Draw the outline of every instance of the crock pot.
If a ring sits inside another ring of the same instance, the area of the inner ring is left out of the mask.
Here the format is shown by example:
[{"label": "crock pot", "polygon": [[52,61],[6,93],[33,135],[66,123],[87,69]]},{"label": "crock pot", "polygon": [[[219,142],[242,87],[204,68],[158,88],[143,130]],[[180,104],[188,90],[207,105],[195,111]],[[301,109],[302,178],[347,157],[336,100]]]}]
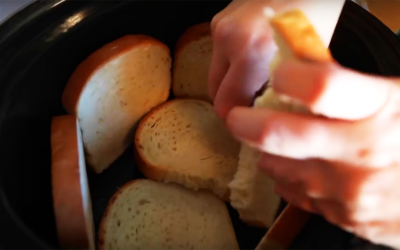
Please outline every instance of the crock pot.
[{"label": "crock pot", "polygon": [[[209,20],[227,5],[230,1],[115,1],[89,1],[55,0],[33,2],[4,22],[0,27],[0,248],[39,249],[58,248],[54,215],[52,204],[50,169],[50,124],[52,116],[66,114],[61,104],[61,94],[69,77],[78,64],[94,51],[103,45],[124,35],[141,33],[155,37],[168,45],[172,50],[179,35],[189,26]],[[335,59],[344,66],[364,72],[388,76],[400,76],[400,42],[396,35],[374,17],[355,3],[348,1],[345,6],[330,46]],[[108,200],[118,187],[130,180],[142,177],[138,170],[131,167],[134,163],[132,154],[133,150],[129,148],[123,156],[101,175],[89,174],[89,178],[95,223],[97,227]],[[328,223],[320,217],[314,216],[293,243],[292,248],[303,249],[347,249],[357,247],[376,247],[351,235]],[[230,209],[236,233],[241,249],[253,249],[266,231],[245,226],[239,219],[235,211]]]}]

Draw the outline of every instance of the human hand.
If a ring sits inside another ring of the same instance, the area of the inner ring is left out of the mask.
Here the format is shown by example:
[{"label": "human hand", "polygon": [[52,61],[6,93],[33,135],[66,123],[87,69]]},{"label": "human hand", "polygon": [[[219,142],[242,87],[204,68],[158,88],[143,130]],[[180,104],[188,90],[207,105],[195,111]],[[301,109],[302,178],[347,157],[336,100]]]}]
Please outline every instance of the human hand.
[{"label": "human hand", "polygon": [[209,93],[214,102],[214,106],[218,115],[224,119],[229,111],[236,106],[247,106],[251,104],[255,94],[269,78],[268,71],[269,63],[275,53],[276,49],[273,39],[272,29],[269,25],[268,20],[264,13],[264,8],[269,7],[278,12],[288,10],[292,8],[299,8],[305,13],[327,48],[328,46],[345,0],[326,1],[314,0],[287,0],[283,1],[269,0],[234,0],[229,6],[215,16],[211,23],[211,27],[213,39],[213,55],[209,78]]},{"label": "human hand", "polygon": [[291,204],[311,212],[320,214],[332,223],[372,242],[400,249],[400,90],[400,79],[371,76],[345,69],[334,63],[325,64],[294,61],[283,62],[274,73],[274,91],[291,97],[299,101],[312,110],[316,110],[323,116],[316,116],[261,109],[238,107],[232,109],[227,118],[227,125],[236,138],[264,152],[260,162],[260,168],[276,182],[275,192]]}]

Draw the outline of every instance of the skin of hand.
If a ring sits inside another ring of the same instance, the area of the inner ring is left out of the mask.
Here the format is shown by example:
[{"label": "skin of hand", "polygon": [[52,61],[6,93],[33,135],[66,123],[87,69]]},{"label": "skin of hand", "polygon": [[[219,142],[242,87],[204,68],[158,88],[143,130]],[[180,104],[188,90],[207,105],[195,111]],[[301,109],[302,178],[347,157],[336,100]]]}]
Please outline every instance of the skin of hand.
[{"label": "skin of hand", "polygon": [[367,75],[345,69],[335,63],[323,64],[298,61],[285,61],[276,69],[273,85],[275,91],[297,100],[321,116],[316,116],[283,112],[266,109],[254,109],[246,107],[252,103],[255,94],[268,79],[268,67],[276,49],[272,39],[272,31],[263,13],[263,8],[270,7],[277,11],[298,7],[304,11],[327,47],[328,45],[344,1],[289,0],[285,1],[259,0],[235,0],[225,9],[214,17],[211,24],[214,47],[209,79],[209,92],[214,101],[216,111],[220,117],[226,121],[228,127],[236,138],[260,150],[263,154],[259,167],[276,182],[275,191],[290,203],[313,213],[321,214],[330,222],[373,242],[400,249],[400,80]]},{"label": "skin of hand", "polygon": [[323,216],[330,222],[372,242],[400,249],[400,78],[386,78],[362,74],[342,67],[335,63],[323,64],[294,60],[282,62],[275,72],[273,87],[276,92],[293,98],[312,110],[318,110],[319,115],[309,115],[263,109],[256,109],[244,107],[234,107],[227,116],[227,126],[235,137],[263,152],[259,165],[260,169],[276,181],[275,192],[292,205]]},{"label": "skin of hand", "polygon": [[268,66],[275,53],[276,49],[273,39],[272,29],[265,14],[265,8],[272,8],[276,13],[294,8],[298,8],[305,13],[326,47],[328,47],[343,6],[345,0],[326,1],[316,0],[234,0],[223,10],[214,17],[211,23],[211,29],[213,40],[213,54],[209,77],[209,93],[214,102],[214,106],[218,115],[224,119],[232,107],[239,106],[247,106],[251,104],[255,94],[269,78]]}]

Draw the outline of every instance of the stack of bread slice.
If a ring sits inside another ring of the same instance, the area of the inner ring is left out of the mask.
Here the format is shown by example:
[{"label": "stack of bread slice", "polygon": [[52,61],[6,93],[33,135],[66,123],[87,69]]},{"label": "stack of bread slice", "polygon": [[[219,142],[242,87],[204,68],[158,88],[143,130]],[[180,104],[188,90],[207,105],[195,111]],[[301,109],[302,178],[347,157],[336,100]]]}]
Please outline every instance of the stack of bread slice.
[{"label": "stack of bread slice", "polygon": [[[144,35],[128,35],[107,44],[93,53],[77,67],[70,78],[63,93],[62,104],[71,115],[53,118],[52,145],[53,158],[52,167],[54,206],[61,248],[94,248],[94,232],[85,162],[92,172],[100,174],[112,164],[134,140],[134,133],[137,128],[137,140],[145,150],[139,149],[136,154],[140,168],[150,180],[136,180],[121,187],[110,201],[102,220],[98,237],[98,247],[114,249],[128,248],[195,249],[239,249],[238,244],[224,199],[229,200],[228,185],[236,171],[240,146],[231,136],[209,102],[195,99],[178,99],[167,102],[171,86],[171,58],[169,48],[158,40]],[[176,182],[169,184],[162,182]]]},{"label": "stack of bread slice", "polygon": [[[54,118],[52,130],[53,174],[53,191],[60,243],[65,248],[94,248],[94,237],[85,163],[96,173],[103,173],[134,141],[134,154],[139,169],[147,179],[140,179],[129,182],[119,189],[110,200],[102,218],[98,235],[98,248],[106,249],[239,249],[235,234],[225,202],[229,202],[239,213],[242,220],[252,226],[269,227],[274,222],[280,198],[271,191],[274,183],[258,171],[256,164],[260,156],[259,152],[235,140],[215,112],[207,93],[207,81],[212,52],[212,42],[209,23],[202,23],[188,29],[180,38],[176,46],[172,74],[170,50],[167,46],[154,38],[144,35],[129,35],[111,42],[93,53],[76,68],[68,82],[62,97],[63,106],[71,115]],[[306,29],[313,29],[301,11],[295,10],[271,18],[280,51],[270,67],[271,71],[281,59],[303,55],[311,46],[305,42],[313,41],[319,46],[317,34],[308,35],[312,37],[301,40]],[[255,108],[269,107],[299,112],[309,112],[295,103],[283,103],[270,87],[255,101]],[[317,57],[326,52],[326,48],[318,47]],[[304,42],[301,47],[290,43],[297,39]],[[171,88],[175,98],[167,101]],[[72,212],[78,216],[69,220]]]},{"label": "stack of bread slice", "polygon": [[[210,23],[204,23],[190,28],[179,39],[176,47],[171,89],[176,98],[159,104],[149,112],[139,121],[134,139],[130,137],[135,144],[135,158],[139,168],[148,180],[136,180],[125,185],[110,200],[106,211],[103,216],[99,232],[99,248],[104,249],[134,249],[139,248],[156,249],[239,249],[235,234],[225,202],[229,200],[230,191],[228,185],[236,172],[240,145],[231,135],[206,98],[208,67],[203,67],[205,62],[210,63],[211,48]],[[204,58],[197,63],[195,61],[200,58]]]},{"label": "stack of bread slice", "polygon": [[233,139],[222,120],[216,114],[212,105],[205,101],[194,99],[174,99],[159,106],[146,116],[139,125],[136,134],[135,141],[137,161],[140,169],[147,178],[157,181],[178,183],[192,190],[210,190],[223,199],[229,201],[229,190],[228,185],[236,172],[240,147],[239,143]]}]

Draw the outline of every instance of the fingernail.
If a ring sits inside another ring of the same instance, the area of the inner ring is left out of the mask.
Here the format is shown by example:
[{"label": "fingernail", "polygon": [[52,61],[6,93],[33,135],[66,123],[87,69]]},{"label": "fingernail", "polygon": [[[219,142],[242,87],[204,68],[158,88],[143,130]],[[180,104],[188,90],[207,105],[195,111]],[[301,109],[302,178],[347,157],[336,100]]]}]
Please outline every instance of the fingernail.
[{"label": "fingernail", "polygon": [[252,109],[252,108],[237,107],[232,109],[228,115],[227,120],[227,125],[229,129],[236,138],[249,144],[254,146],[260,143],[261,136],[265,119],[268,114],[268,110],[262,110],[262,112],[258,112],[261,110]]}]

